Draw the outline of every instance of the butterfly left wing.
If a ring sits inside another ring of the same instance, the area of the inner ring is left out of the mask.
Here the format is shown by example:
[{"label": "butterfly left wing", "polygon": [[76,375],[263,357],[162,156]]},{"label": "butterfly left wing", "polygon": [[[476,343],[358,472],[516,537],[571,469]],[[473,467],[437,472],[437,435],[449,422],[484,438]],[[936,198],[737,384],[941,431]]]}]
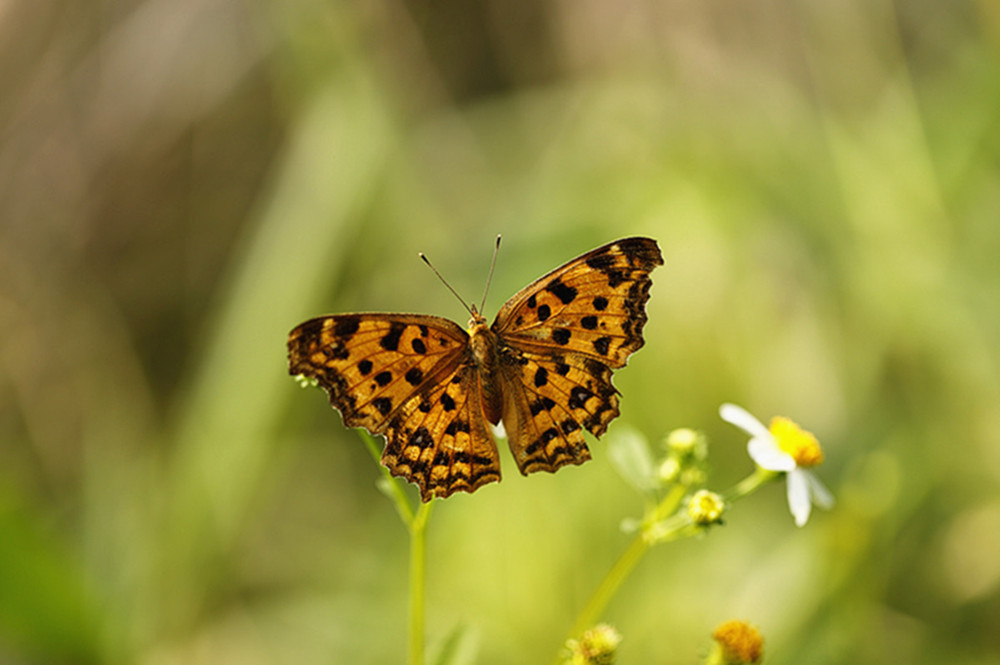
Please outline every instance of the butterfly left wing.
[{"label": "butterfly left wing", "polygon": [[638,237],[621,239],[598,248],[560,266],[516,294],[503,306],[491,328],[501,343],[501,371],[504,376],[504,420],[510,446],[521,472],[553,471],[566,464],[579,464],[590,458],[582,433],[584,428],[599,437],[619,412],[617,391],[611,382],[612,370],[624,366],[630,354],[643,345],[642,330],[646,320],[645,308],[651,282],[649,274],[663,259],[654,240]]},{"label": "butterfly left wing", "polygon": [[387,438],[382,461],[392,473],[418,484],[423,501],[459,490],[470,491],[499,478],[499,463],[496,447],[484,419],[477,377],[469,354],[467,333],[451,321],[438,317],[409,314],[362,313],[320,317],[302,323],[289,333],[289,374],[312,377],[328,392],[331,404],[340,411],[346,426],[363,428]]}]

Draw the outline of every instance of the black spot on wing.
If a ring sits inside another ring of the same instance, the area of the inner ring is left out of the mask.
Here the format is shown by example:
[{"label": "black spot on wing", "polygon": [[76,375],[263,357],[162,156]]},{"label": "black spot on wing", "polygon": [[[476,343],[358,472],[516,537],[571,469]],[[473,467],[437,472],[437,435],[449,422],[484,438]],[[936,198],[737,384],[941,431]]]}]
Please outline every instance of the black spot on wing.
[{"label": "black spot on wing", "polygon": [[367,359],[362,359],[357,365],[359,371],[362,375],[366,375],[371,372],[373,365],[371,361]]},{"label": "black spot on wing", "polygon": [[360,319],[356,316],[341,316],[336,319],[333,333],[338,337],[345,338],[349,338],[355,334],[358,330],[360,325]]},{"label": "black spot on wing", "polygon": [[405,325],[394,321],[390,326],[389,332],[380,340],[380,344],[384,349],[394,351],[398,350],[398,346],[402,333],[405,329]]},{"label": "black spot on wing", "polygon": [[606,355],[608,354],[611,338],[609,337],[605,336],[597,339],[593,341],[593,345],[596,351],[602,355]]},{"label": "black spot on wing", "polygon": [[532,416],[535,416],[543,410],[551,410],[556,404],[552,399],[546,396],[542,396],[541,398],[532,402],[529,406],[530,411]]},{"label": "black spot on wing", "polygon": [[408,441],[408,445],[417,447],[422,450],[426,448],[434,443],[433,439],[428,430],[425,426],[420,426],[413,432]]},{"label": "black spot on wing", "polygon": [[406,381],[412,385],[416,386],[422,381],[423,377],[423,373],[421,369],[417,367],[412,367],[406,372],[405,377]]},{"label": "black spot on wing", "polygon": [[378,410],[381,415],[386,416],[392,409],[392,400],[388,397],[378,397],[372,401],[372,405]]},{"label": "black spot on wing", "polygon": [[574,431],[580,429],[580,425],[576,421],[572,419],[565,419],[560,425],[561,429],[565,434],[569,434]]},{"label": "black spot on wing", "polygon": [[458,432],[470,432],[470,426],[468,422],[464,420],[455,419],[450,423],[445,430],[445,434],[454,436]]},{"label": "black spot on wing", "polygon": [[615,263],[615,257],[609,253],[604,253],[588,258],[585,263],[590,267],[596,270],[603,271],[605,270]]},{"label": "black spot on wing", "polygon": [[568,406],[573,409],[584,408],[588,399],[594,396],[590,390],[581,386],[575,386],[570,393],[570,398],[568,402]]},{"label": "black spot on wing", "polygon": [[553,340],[557,343],[561,345],[566,345],[569,341],[571,337],[571,333],[570,330],[563,328],[556,328],[551,334]]},{"label": "black spot on wing", "polygon": [[577,297],[577,289],[562,282],[560,279],[557,278],[546,285],[545,290],[552,293],[565,305],[570,303]]}]

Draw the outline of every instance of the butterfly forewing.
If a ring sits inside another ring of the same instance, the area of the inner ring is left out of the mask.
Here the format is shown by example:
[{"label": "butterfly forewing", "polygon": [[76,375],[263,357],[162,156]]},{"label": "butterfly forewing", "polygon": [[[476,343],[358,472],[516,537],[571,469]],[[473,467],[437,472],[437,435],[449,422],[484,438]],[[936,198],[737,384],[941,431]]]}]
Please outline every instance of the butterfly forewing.
[{"label": "butterfly forewing", "polygon": [[521,349],[537,349],[555,356],[572,353],[589,356],[612,368],[623,367],[630,354],[643,345],[642,329],[646,321],[644,306],[649,297],[650,271],[663,262],[655,241],[647,238],[626,238],[598,248],[561,266],[522,290],[508,301],[498,314],[492,329],[506,343]]},{"label": "butterfly forewing", "polygon": [[314,378],[329,394],[331,403],[340,411],[347,426],[364,427],[373,433],[381,433],[389,421],[391,415],[426,387],[432,386],[441,375],[453,373],[466,351],[468,336],[459,326],[443,318],[417,315],[367,314],[347,314],[317,318],[304,322],[291,332],[288,339],[290,373]]}]

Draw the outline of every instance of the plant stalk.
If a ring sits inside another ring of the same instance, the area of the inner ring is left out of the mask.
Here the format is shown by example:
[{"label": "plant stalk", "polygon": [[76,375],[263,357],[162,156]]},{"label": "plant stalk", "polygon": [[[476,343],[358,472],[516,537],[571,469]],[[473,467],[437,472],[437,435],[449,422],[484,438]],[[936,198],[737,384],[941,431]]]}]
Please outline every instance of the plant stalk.
[{"label": "plant stalk", "polygon": [[409,665],[423,665],[425,648],[425,621],[424,617],[426,566],[426,528],[433,504],[433,500],[419,506],[409,527],[410,537],[410,572]]}]

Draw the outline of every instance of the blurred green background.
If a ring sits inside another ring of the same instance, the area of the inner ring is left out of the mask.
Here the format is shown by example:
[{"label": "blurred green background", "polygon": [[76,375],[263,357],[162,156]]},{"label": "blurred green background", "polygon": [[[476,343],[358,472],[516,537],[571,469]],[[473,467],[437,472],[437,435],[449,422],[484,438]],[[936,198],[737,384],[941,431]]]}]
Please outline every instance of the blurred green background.
[{"label": "blurred green background", "polygon": [[[990,0],[787,0],[479,2],[253,0],[0,0],[0,664],[399,663],[405,655],[407,538],[392,506],[376,489],[377,468],[319,391],[301,391],[285,372],[285,334],[295,323],[321,313],[358,310],[417,311],[466,321],[464,311],[415,256],[423,250],[467,299],[479,299],[496,233],[505,236],[486,316],[519,288],[558,264],[615,237],[640,233],[658,239],[666,265],[655,272],[645,346],[616,377],[623,413],[609,431],[632,426],[655,442],[675,426],[697,427],[711,437],[712,487],[722,490],[751,471],[743,436],[716,416],[721,401],[737,401],[764,419],[784,413],[818,434],[828,460],[818,471],[839,502],[797,530],[775,485],[738,504],[708,537],[652,550],[605,616],[624,634],[620,663],[694,663],[704,654],[716,623],[742,617],[761,627],[768,663],[1000,663],[1000,5]],[[642,502],[609,465],[605,443],[592,443],[593,463],[523,479],[503,450],[505,482],[439,503],[429,527],[428,640],[432,652],[458,624],[466,627],[466,663],[549,663],[580,606],[628,541],[618,522],[641,513]]]}]

